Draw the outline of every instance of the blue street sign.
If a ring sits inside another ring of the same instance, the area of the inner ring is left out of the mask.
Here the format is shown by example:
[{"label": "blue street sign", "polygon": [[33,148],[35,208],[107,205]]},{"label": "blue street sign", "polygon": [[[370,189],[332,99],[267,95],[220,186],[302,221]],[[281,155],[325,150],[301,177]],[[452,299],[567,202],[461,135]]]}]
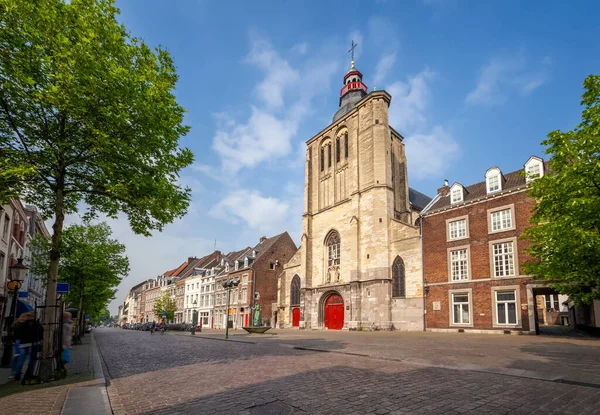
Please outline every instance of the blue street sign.
[{"label": "blue street sign", "polygon": [[26,291],[22,292],[19,292],[18,295],[19,298],[27,298],[29,297],[29,293]]},{"label": "blue street sign", "polygon": [[163,318],[166,318],[167,316],[166,312],[163,312],[162,315]]},{"label": "blue street sign", "polygon": [[69,283],[67,283],[57,282],[57,286],[56,291],[57,294],[69,293],[70,287]]},{"label": "blue street sign", "polygon": [[90,318],[90,314],[86,314],[85,317],[86,320],[89,320]]}]

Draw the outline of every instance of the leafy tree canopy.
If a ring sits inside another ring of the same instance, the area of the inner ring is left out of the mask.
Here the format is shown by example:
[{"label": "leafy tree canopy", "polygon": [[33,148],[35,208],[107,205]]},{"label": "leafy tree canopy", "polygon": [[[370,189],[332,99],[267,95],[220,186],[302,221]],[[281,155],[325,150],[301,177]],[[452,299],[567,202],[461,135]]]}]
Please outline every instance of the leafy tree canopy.
[{"label": "leafy tree canopy", "polygon": [[549,162],[550,170],[548,174],[531,182],[530,195],[538,200],[531,222],[535,225],[527,230],[524,236],[533,242],[529,252],[536,260],[526,266],[526,272],[547,281],[552,287],[581,303],[588,303],[595,299],[600,299],[600,75],[590,75],[584,82],[585,91],[582,98],[583,111],[581,123],[571,131],[565,132],[557,131],[551,132],[543,143],[547,147],[547,152],[551,157]]},{"label": "leafy tree canopy", "polygon": [[[112,231],[109,225],[104,222],[93,224],[86,222],[82,224],[75,224],[64,229],[61,248],[62,253],[59,270],[59,281],[70,283],[70,290],[65,299],[68,304],[77,308],[81,306],[84,311],[92,316],[97,316],[105,313],[108,303],[113,299],[118,285],[129,272],[129,262],[125,254],[125,246],[116,240],[111,238]],[[36,251],[46,253],[35,257],[31,271],[36,272],[47,270],[49,258],[49,243],[46,238],[40,237],[34,241]]]},{"label": "leafy tree canopy", "polygon": [[174,320],[174,316],[177,308],[175,300],[171,298],[170,294],[166,291],[158,298],[157,298],[154,304],[153,311],[156,319],[162,318],[162,313],[165,312],[167,316],[166,319],[171,321]]}]

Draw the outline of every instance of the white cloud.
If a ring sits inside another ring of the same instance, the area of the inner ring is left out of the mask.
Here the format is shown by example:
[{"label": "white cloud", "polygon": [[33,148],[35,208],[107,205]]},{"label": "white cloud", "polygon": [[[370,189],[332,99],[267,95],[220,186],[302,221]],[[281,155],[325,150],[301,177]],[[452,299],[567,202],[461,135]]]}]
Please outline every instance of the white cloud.
[{"label": "white cloud", "polygon": [[287,155],[291,149],[291,139],[297,133],[299,118],[290,113],[288,118],[281,119],[267,111],[252,106],[252,114],[246,123],[238,124],[234,121],[227,123],[227,127],[218,129],[213,141],[213,150],[222,157],[222,165],[224,170],[235,173],[240,169],[246,167],[252,167],[272,157],[279,157]]},{"label": "white cloud", "polygon": [[288,62],[280,57],[267,40],[257,36],[252,36],[252,42],[251,51],[247,59],[248,62],[255,65],[265,72],[265,77],[263,81],[257,85],[256,89],[260,98],[269,106],[278,108],[283,106],[284,102],[284,92],[287,87],[299,79],[299,75],[297,71],[291,68]]},{"label": "white cloud", "polygon": [[257,190],[250,190],[242,189],[232,191],[209,211],[210,215],[234,224],[243,224],[264,234],[272,234],[281,232],[287,228],[289,224],[289,217],[290,207],[289,203],[273,197],[263,197]]},{"label": "white cloud", "polygon": [[297,55],[302,56],[307,54],[309,48],[307,43],[306,42],[302,42],[293,46],[291,50],[292,53]]},{"label": "white cloud", "polygon": [[[224,113],[215,114],[217,130],[213,139],[213,150],[221,157],[221,170],[231,176],[243,168],[252,168],[263,162],[286,156],[294,149],[293,140],[301,123],[310,112],[312,100],[318,93],[328,93],[331,76],[337,71],[337,63],[331,60],[331,53],[324,53],[305,59],[300,69],[296,70],[276,52],[265,38],[251,36],[251,52],[246,61],[255,65],[264,72],[264,78],[257,87],[259,102],[254,103],[250,109],[251,114],[247,120],[239,121]],[[214,175],[204,166],[198,166],[197,170]],[[300,70],[304,79],[311,79],[308,83],[302,80],[298,75]],[[307,46],[301,49],[309,50]]]},{"label": "white cloud", "polygon": [[430,177],[434,177],[442,173],[458,158],[459,150],[459,145],[443,127],[435,126],[429,133],[423,134],[415,134],[408,136],[405,140],[407,159],[409,164],[408,168],[410,173],[419,179]]},{"label": "white cloud", "polygon": [[432,125],[428,119],[427,109],[431,93],[429,84],[435,77],[435,73],[425,67],[423,71],[409,78],[406,82],[400,81],[394,82],[385,89],[392,95],[392,101],[389,111],[390,125],[400,131],[405,137],[405,142],[410,174],[416,178],[421,179],[439,176],[459,157],[459,145],[449,132],[441,125]]},{"label": "white cloud", "polygon": [[392,96],[392,103],[389,112],[390,125],[402,132],[407,133],[421,128],[426,123],[425,111],[430,95],[430,91],[428,83],[434,76],[434,73],[427,68],[416,75],[409,78],[407,82],[397,81],[393,83],[385,88]]},{"label": "white cloud", "polygon": [[516,92],[523,96],[531,93],[548,81],[548,68],[550,64],[550,58],[544,58],[540,64],[531,65],[522,51],[516,55],[512,56],[497,56],[492,58],[482,69],[479,75],[476,86],[467,96],[465,100],[466,104],[481,104],[490,106],[501,104],[507,101],[509,95]]},{"label": "white cloud", "polygon": [[375,74],[373,80],[373,86],[375,87],[385,80],[388,73],[395,63],[396,59],[396,52],[383,56],[378,62],[376,68]]}]

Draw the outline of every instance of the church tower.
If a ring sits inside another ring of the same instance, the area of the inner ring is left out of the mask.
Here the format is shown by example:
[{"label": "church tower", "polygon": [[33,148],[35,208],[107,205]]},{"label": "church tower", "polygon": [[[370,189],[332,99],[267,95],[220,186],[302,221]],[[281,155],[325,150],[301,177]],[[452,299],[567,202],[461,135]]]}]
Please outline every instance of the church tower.
[{"label": "church tower", "polygon": [[303,233],[300,249],[285,267],[279,283],[279,320],[283,326],[337,329],[386,329],[421,330],[423,326],[421,251],[420,231],[417,223],[418,213],[431,199],[409,188],[403,137],[388,124],[388,110],[392,97],[385,90],[369,92],[353,59],[349,70],[344,77],[339,99],[339,108],[333,117],[332,123],[307,141],[305,173]]}]

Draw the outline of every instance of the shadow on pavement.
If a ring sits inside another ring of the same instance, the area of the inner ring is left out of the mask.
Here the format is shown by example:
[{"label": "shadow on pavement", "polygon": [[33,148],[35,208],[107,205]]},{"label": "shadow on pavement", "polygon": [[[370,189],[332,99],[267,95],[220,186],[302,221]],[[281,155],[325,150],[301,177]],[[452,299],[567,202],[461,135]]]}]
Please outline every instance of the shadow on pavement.
[{"label": "shadow on pavement", "polygon": [[180,396],[185,396],[185,401],[177,403],[169,399],[169,392],[164,389],[150,390],[148,396],[138,396],[143,402],[124,402],[124,409],[130,413],[134,412],[152,415],[209,413],[250,415],[267,414],[302,414],[425,413],[429,414],[448,413],[480,413],[492,411],[496,413],[508,413],[518,409],[517,413],[527,413],[546,409],[554,413],[567,413],[573,409],[573,402],[593,401],[597,390],[547,382],[526,380],[498,375],[456,371],[436,368],[384,372],[345,366],[334,366],[301,373],[240,387],[229,388],[226,392],[201,396],[207,391],[180,390]]}]

